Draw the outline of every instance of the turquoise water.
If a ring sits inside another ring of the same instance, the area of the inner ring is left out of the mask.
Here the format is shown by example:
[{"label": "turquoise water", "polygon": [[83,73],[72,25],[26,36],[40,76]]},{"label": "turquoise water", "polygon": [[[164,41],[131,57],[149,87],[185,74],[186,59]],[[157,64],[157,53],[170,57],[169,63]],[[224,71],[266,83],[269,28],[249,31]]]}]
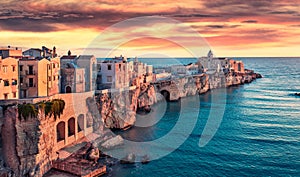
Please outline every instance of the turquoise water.
[{"label": "turquoise water", "polygon": [[[217,132],[211,141],[205,147],[199,147],[198,142],[211,110],[211,101],[212,95],[219,91],[210,92],[200,96],[199,102],[200,108],[197,123],[190,135],[180,147],[165,157],[152,161],[147,164],[138,163],[130,165],[117,165],[110,168],[111,172],[106,176],[134,176],[138,177],[143,176],[300,176],[300,98],[293,95],[296,92],[300,92],[300,59],[290,58],[241,58],[244,62],[246,67],[262,74],[264,78],[257,80],[250,84],[228,88],[226,98],[225,112],[220,126]],[[137,141],[149,141],[160,137],[169,132],[176,123],[181,108],[181,102],[172,102],[167,104],[167,111],[157,124],[146,128],[141,128],[135,127],[125,132],[120,133],[124,138]],[[192,117],[196,113],[192,112],[187,113]],[[186,98],[182,101],[188,101],[193,98]],[[189,61],[182,59],[184,64],[193,60]],[[151,64],[156,63],[154,60]]]}]

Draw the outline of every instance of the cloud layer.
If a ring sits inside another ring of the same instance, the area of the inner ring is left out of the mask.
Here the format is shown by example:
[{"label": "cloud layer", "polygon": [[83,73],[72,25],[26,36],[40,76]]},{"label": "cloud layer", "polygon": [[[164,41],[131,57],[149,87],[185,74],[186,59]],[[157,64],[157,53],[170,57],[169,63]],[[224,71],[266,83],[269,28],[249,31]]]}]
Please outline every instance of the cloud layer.
[{"label": "cloud layer", "polygon": [[[195,29],[217,48],[226,46],[229,50],[237,47],[241,49],[251,47],[255,48],[267,46],[277,46],[300,45],[299,31],[300,21],[299,0],[253,0],[249,1],[231,0],[225,0],[203,1],[191,0],[187,2],[176,0],[170,0],[147,2],[143,0],[132,0],[128,1],[116,0],[89,0],[83,1],[75,0],[65,0],[67,1],[55,0],[50,1],[44,0],[26,0],[22,1],[12,0],[2,0],[0,3],[0,31],[19,33],[37,32],[45,34],[66,31],[71,31],[75,29],[89,29],[100,32],[104,29],[116,23],[130,18],[142,16],[160,16],[169,17],[187,23]],[[124,26],[124,30],[130,29],[130,26]],[[8,43],[13,43],[10,41],[4,41]]]}]

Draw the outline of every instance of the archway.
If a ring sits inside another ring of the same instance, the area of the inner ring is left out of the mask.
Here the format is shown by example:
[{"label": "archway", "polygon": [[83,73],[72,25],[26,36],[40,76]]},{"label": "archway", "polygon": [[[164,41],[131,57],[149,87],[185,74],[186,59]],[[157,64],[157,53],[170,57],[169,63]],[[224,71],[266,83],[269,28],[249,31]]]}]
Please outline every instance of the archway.
[{"label": "archway", "polygon": [[84,115],[82,114],[80,114],[77,119],[78,132],[80,132],[84,130],[85,129],[84,124]]},{"label": "archway", "polygon": [[66,92],[67,93],[72,93],[72,90],[70,86],[66,86],[66,90],[65,88]]},{"label": "archway", "polygon": [[164,96],[164,98],[168,101],[170,101],[170,92],[166,90],[163,90],[159,92]]},{"label": "archway", "polygon": [[75,134],[75,117],[74,119],[73,117],[69,119],[68,122],[68,136],[76,135]]},{"label": "archway", "polygon": [[65,122],[59,122],[56,127],[57,141],[58,142],[64,140],[65,140]]}]

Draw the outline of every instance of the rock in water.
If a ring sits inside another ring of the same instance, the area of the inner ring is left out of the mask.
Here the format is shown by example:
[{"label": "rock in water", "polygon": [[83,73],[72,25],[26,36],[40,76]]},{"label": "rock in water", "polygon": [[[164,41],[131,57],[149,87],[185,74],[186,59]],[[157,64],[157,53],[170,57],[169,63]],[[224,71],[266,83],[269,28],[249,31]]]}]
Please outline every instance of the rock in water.
[{"label": "rock in water", "polygon": [[300,93],[295,93],[296,96],[300,96]]},{"label": "rock in water", "polygon": [[150,159],[151,158],[147,155],[144,155],[141,160],[142,165],[143,164],[145,164],[149,163]]},{"label": "rock in water", "polygon": [[114,137],[110,139],[109,139],[100,145],[104,148],[109,149],[123,144],[124,142],[123,138],[119,135]]},{"label": "rock in water", "polygon": [[131,164],[135,163],[135,158],[136,158],[135,154],[131,153],[129,154],[125,157],[120,160],[120,163],[123,164]]}]

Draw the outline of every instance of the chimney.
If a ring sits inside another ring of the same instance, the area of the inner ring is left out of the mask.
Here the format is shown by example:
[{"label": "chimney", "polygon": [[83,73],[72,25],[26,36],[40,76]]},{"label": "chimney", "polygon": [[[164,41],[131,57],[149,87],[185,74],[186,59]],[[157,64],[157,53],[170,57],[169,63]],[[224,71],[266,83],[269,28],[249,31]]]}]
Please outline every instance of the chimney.
[{"label": "chimney", "polygon": [[44,59],[46,55],[46,51],[45,46],[42,46],[43,57]]},{"label": "chimney", "polygon": [[56,47],[54,45],[53,50],[53,55],[52,53],[54,59],[55,56],[56,58],[57,56],[56,51]]}]

